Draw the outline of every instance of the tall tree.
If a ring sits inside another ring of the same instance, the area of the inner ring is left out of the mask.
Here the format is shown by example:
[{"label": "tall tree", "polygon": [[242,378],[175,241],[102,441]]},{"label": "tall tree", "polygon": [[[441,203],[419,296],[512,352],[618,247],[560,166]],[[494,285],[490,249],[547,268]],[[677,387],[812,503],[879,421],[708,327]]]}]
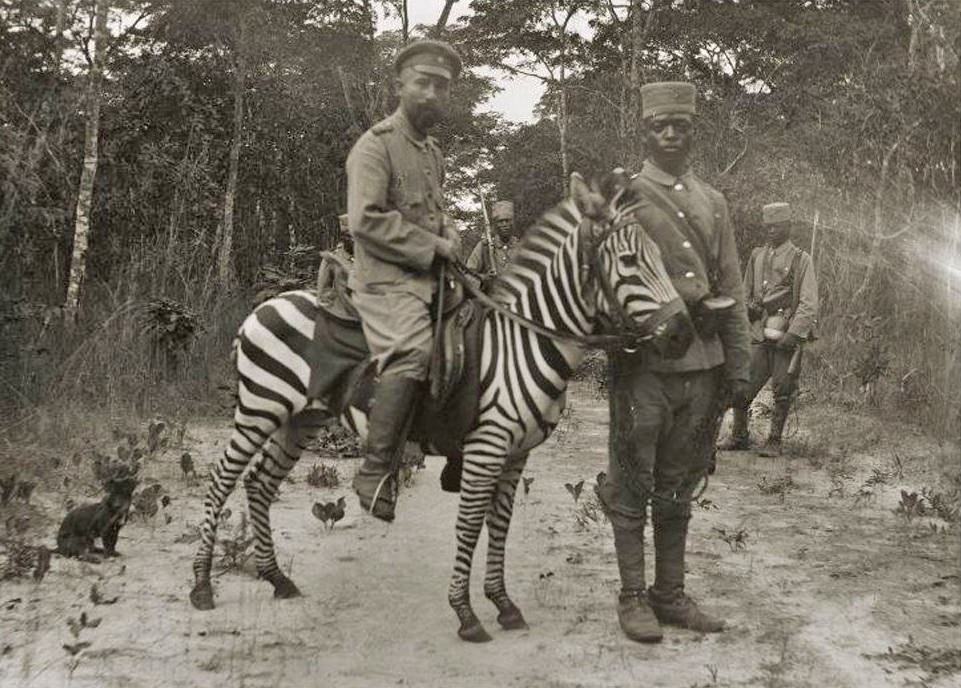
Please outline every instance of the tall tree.
[{"label": "tall tree", "polygon": [[569,129],[569,78],[587,41],[573,26],[576,17],[585,18],[590,11],[596,11],[599,5],[598,0],[574,0],[562,3],[552,0],[519,0],[507,4],[493,0],[475,0],[472,4],[475,13],[468,19],[465,37],[474,49],[485,55],[488,63],[509,73],[537,78],[548,86],[548,93],[553,101],[548,108],[554,115],[559,137],[559,152],[563,184],[570,172]]},{"label": "tall tree", "polygon": [[83,282],[86,274],[87,250],[94,182],[96,177],[98,164],[100,114],[101,109],[103,64],[108,40],[107,23],[109,0],[95,0],[92,40],[93,51],[89,70],[86,104],[87,108],[84,141],[84,161],[77,196],[72,255],[69,265],[69,276],[64,304],[64,312],[68,323],[74,322],[79,310]]}]

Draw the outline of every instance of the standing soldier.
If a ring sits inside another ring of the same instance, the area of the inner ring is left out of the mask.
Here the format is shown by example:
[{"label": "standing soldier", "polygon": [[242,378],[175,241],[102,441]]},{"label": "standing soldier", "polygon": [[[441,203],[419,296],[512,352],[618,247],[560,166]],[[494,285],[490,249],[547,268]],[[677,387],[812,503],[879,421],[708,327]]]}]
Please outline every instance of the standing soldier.
[{"label": "standing soldier", "polygon": [[731,438],[719,448],[726,450],[744,450],[750,447],[748,416],[750,404],[768,379],[772,380],[774,407],[769,435],[760,455],[776,456],[781,453],[782,433],[798,383],[803,343],[813,338],[818,308],[818,298],[816,278],[811,256],[792,243],[790,236],[793,219],[790,205],[786,203],[769,203],[762,210],[767,242],[753,251],[746,268],[744,280],[748,303],[748,315],[751,322],[751,383],[747,394],[734,409],[734,422]]},{"label": "standing soldier", "polygon": [[514,231],[514,204],[510,201],[498,201],[493,204],[491,212],[492,220],[494,225],[491,237],[494,242],[493,248],[488,244],[486,234],[476,244],[466,262],[468,268],[482,275],[482,285],[486,290],[498,274],[502,273],[513,257],[519,243],[518,239]]},{"label": "standing soldier", "polygon": [[405,442],[428,370],[432,344],[431,301],[437,290],[437,266],[444,260],[457,260],[461,241],[452,223],[446,219],[443,194],[444,168],[442,152],[427,132],[445,117],[449,105],[450,85],[460,72],[462,61],[450,45],[439,41],[425,40],[410,44],[398,53],[394,64],[399,105],[394,114],[369,129],[355,144],[347,160],[349,225],[354,239],[355,268],[349,283],[370,351],[378,366],[379,378],[369,419],[365,460],[352,481],[363,508],[382,520],[393,521],[396,498],[395,464]]},{"label": "standing soldier", "polygon": [[[748,384],[749,342],[742,283],[731,222],[725,197],[690,171],[689,160],[694,134],[695,87],[688,83],[651,83],[641,87],[644,140],[648,157],[632,184],[642,201],[635,215],[660,248],[667,271],[692,315],[698,333],[685,356],[669,361],[648,350],[612,354],[609,360],[610,457],[607,477],[600,475],[597,492],[611,521],[622,588],[618,599],[618,618],[625,635],[638,642],[658,642],[662,637],[660,622],[707,633],[721,631],[725,623],[701,610],[685,592],[684,558],[693,493],[704,477],[713,444],[713,422],[724,386],[742,396]],[[648,589],[645,576],[644,537],[647,507],[651,503],[655,560],[654,584]]]}]

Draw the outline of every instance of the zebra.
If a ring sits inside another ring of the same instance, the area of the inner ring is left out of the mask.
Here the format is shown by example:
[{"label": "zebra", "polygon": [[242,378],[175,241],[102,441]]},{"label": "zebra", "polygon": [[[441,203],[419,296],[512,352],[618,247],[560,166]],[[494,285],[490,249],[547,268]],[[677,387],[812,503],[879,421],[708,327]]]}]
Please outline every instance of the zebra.
[{"label": "zebra", "polygon": [[[561,413],[566,383],[586,353],[578,339],[588,337],[600,320],[650,326],[652,343],[665,355],[680,356],[690,343],[693,329],[684,304],[666,273],[657,245],[631,217],[633,207],[624,182],[607,199],[574,174],[567,197],[528,230],[512,265],[499,278],[491,295],[501,306],[487,311],[482,324],[479,413],[474,427],[464,439],[462,481],[456,528],[457,553],[447,598],[460,623],[459,637],[476,643],[491,639],[470,606],[469,585],[473,555],[483,524],[487,523],[489,539],[484,592],[498,610],[498,621],[504,629],[527,628],[526,620],[507,594],[504,578],[504,555],[516,487],[531,450],[549,436]],[[257,307],[241,326],[237,341],[238,400],[232,436],[224,455],[212,469],[206,495],[200,544],[193,565],[195,584],[189,596],[196,609],[213,609],[211,566],[219,514],[237,480],[260,450],[244,479],[255,542],[255,559],[259,576],[272,584],[276,598],[300,596],[299,588],[277,567],[268,512],[280,483],[300,457],[306,443],[330,414],[321,401],[305,397],[311,368],[306,358],[317,310],[316,296],[309,291],[293,291],[276,296]],[[363,433],[364,423],[356,423],[357,409],[344,409],[340,422]],[[564,338],[549,337],[534,332],[516,316],[537,322]]]}]

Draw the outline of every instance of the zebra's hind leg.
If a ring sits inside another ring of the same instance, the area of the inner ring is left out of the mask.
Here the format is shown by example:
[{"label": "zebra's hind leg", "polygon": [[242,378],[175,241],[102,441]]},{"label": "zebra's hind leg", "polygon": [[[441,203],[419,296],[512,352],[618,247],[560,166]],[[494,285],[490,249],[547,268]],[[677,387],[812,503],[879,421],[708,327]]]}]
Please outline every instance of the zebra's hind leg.
[{"label": "zebra's hind leg", "polygon": [[[235,412],[235,426],[227,448],[223,456],[211,471],[208,488],[204,500],[204,519],[200,529],[200,544],[193,563],[195,584],[190,594],[191,603],[197,610],[209,610],[214,608],[213,593],[211,578],[212,561],[217,529],[222,510],[239,477],[249,463],[252,456],[258,452],[279,423],[276,415],[265,413],[250,416],[244,406],[239,405]],[[241,395],[246,391],[241,384]]]},{"label": "zebra's hind leg", "polygon": [[507,595],[504,577],[506,541],[511,520],[515,495],[518,482],[527,461],[527,453],[510,459],[498,482],[486,519],[489,539],[484,589],[485,595],[498,609],[497,622],[506,630],[528,629],[528,626],[520,610]]},{"label": "zebra's hind leg", "polygon": [[318,416],[306,410],[297,415],[274,433],[260,460],[253,466],[244,481],[255,539],[255,556],[258,575],[273,585],[275,597],[284,599],[302,596],[294,581],[281,571],[277,563],[270,523],[270,506],[275,499],[280,484],[300,458],[306,442],[315,434],[319,426]]},{"label": "zebra's hind leg", "polygon": [[453,577],[449,588],[448,599],[460,622],[458,634],[461,639],[471,642],[486,642],[492,639],[478,619],[471,606],[469,594],[470,577],[473,555],[486,514],[489,510],[502,464],[496,457],[479,456],[465,453],[458,515],[456,523],[456,533],[457,551]]}]

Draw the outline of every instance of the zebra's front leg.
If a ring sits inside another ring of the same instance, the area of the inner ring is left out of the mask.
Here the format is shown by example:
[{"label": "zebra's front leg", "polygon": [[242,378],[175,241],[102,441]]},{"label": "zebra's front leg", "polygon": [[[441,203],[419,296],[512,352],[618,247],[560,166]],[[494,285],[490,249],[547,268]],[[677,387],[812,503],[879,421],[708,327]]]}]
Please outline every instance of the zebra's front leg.
[{"label": "zebra's front leg", "polygon": [[505,581],[505,558],[506,542],[512,515],[514,501],[517,485],[527,461],[527,453],[510,459],[498,482],[486,519],[489,540],[484,588],[485,595],[498,609],[497,622],[506,630],[528,629],[528,626],[520,610],[507,595]]},{"label": "zebra's front leg", "polygon": [[469,590],[473,555],[486,514],[490,508],[502,462],[495,457],[465,454],[458,515],[456,523],[456,535],[457,551],[453,577],[450,585],[448,599],[460,622],[458,634],[461,639],[472,642],[486,642],[492,639],[476,616],[471,606]]},{"label": "zebra's front leg", "polygon": [[275,499],[280,484],[299,459],[303,449],[303,442],[309,434],[304,433],[302,425],[294,420],[287,426],[281,428],[273,435],[260,460],[256,462],[246,477],[244,482],[255,539],[255,557],[258,576],[272,584],[275,597],[284,599],[302,596],[301,592],[293,581],[281,571],[277,563],[270,523],[270,506]]}]

